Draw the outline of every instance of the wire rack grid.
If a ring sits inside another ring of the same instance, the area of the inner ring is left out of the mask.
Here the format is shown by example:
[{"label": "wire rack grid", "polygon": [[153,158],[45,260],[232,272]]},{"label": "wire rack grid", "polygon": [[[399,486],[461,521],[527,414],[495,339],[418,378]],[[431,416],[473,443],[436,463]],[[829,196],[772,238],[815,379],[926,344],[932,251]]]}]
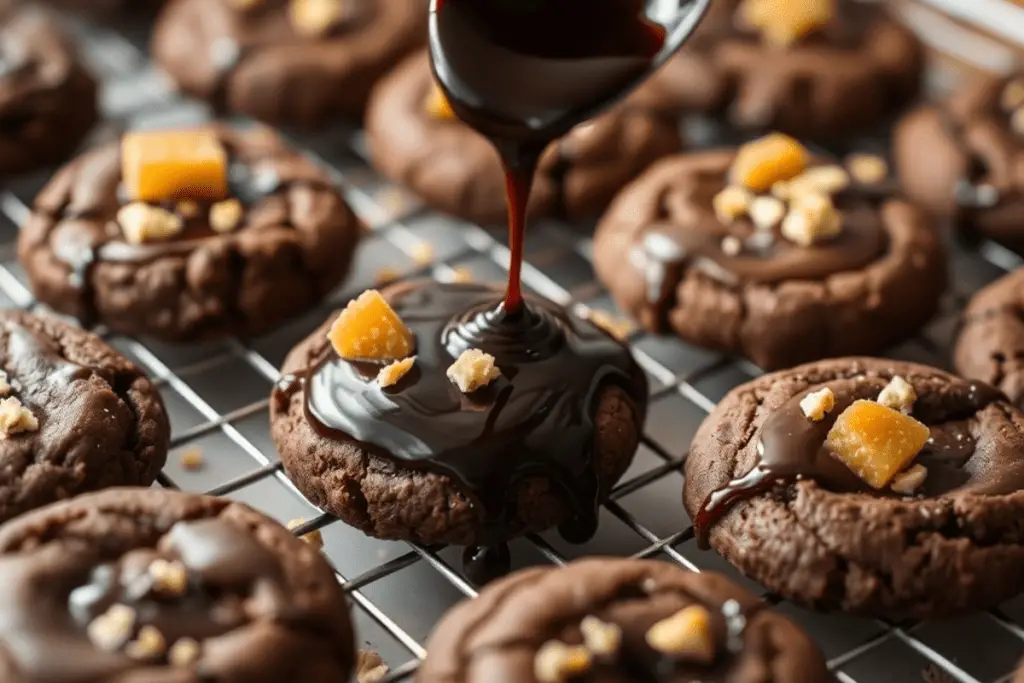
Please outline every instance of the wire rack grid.
[{"label": "wire rack grid", "polygon": [[[508,258],[503,232],[462,223],[427,210],[403,190],[381,179],[368,166],[359,130],[316,135],[292,135],[290,139],[331,170],[353,207],[372,229],[360,247],[350,279],[319,308],[258,339],[178,347],[133,339],[98,330],[109,342],[148,370],[159,386],[172,419],[172,453],[157,485],[225,496],[251,504],[279,520],[307,519],[295,532],[322,531],[325,552],[349,596],[361,646],[378,652],[390,667],[387,682],[410,678],[425,653],[423,642],[447,608],[476,592],[461,573],[460,550],[375,540],[330,518],[304,499],[285,476],[268,433],[268,396],[285,354],[341,304],[382,277],[432,276],[446,281],[469,273],[475,280],[504,280]],[[512,542],[513,567],[560,564],[585,555],[620,555],[662,559],[695,571],[718,570],[763,595],[763,589],[744,578],[713,552],[699,550],[681,501],[682,467],[689,442],[699,423],[730,388],[761,373],[752,364],[669,339],[634,331],[629,343],[651,379],[650,416],[635,460],[602,509],[600,531],[590,542],[574,547],[550,532]],[[804,626],[821,646],[837,679],[845,683],[1007,683],[1024,652],[1024,595],[993,610],[949,621],[896,623],[809,612],[765,594],[780,610]],[[107,121],[95,139],[111,138],[123,129],[201,123],[212,116],[206,106],[177,96],[145,56],[148,27],[140,22],[109,27],[71,21],[85,57],[103,82],[102,106]],[[527,287],[565,306],[616,313],[607,292],[596,282],[591,265],[589,232],[551,220],[530,228],[523,278]],[[970,251],[957,248],[952,253],[953,288],[943,301],[940,313],[917,337],[891,350],[890,356],[946,367],[958,315],[970,293],[1022,263],[1019,258],[994,244]],[[48,172],[0,185],[0,305],[37,310],[15,253],[17,231]],[[180,455],[200,448],[206,464],[197,472],[184,467]]]}]

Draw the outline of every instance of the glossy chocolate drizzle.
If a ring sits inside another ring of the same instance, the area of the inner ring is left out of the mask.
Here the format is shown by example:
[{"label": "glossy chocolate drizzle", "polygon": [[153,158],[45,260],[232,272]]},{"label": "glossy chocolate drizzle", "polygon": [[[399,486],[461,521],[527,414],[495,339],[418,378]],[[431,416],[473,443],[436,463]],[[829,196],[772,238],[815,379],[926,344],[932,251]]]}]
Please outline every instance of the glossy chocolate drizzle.
[{"label": "glossy chocolate drizzle", "polygon": [[[709,529],[736,505],[764,493],[783,490],[801,479],[810,479],[829,491],[840,493],[866,493],[877,496],[898,497],[894,491],[873,489],[830,452],[825,444],[828,434],[840,414],[856,400],[875,400],[886,382],[860,379],[835,380],[826,384],[835,394],[835,407],[821,421],[812,421],[805,416],[799,404],[803,397],[820,387],[814,387],[791,398],[770,414],[757,434],[757,457],[752,468],[711,493],[704,501],[694,521],[698,543],[707,548]],[[1024,468],[1008,469],[988,463],[973,467],[971,462],[977,443],[972,427],[972,417],[991,403],[1006,400],[999,391],[983,383],[968,385],[956,411],[946,411],[940,415],[913,415],[931,428],[930,439],[914,461],[927,467],[928,475],[917,495],[940,496],[956,492],[994,495],[1010,493],[1024,489]]]},{"label": "glossy chocolate drizzle", "polygon": [[[573,317],[547,301],[531,297],[516,315],[504,313],[500,290],[486,285],[417,282],[398,290],[390,303],[415,336],[417,362],[411,371],[395,386],[382,389],[375,380],[379,366],[343,361],[330,349],[323,357],[311,359],[308,370],[283,378],[275,390],[275,400],[284,401],[301,387],[308,423],[326,439],[357,440],[370,451],[403,463],[453,477],[480,512],[479,544],[489,546],[505,541],[509,523],[517,517],[518,483],[537,475],[552,481],[565,498],[572,515],[559,529],[569,541],[586,541],[596,530],[599,493],[594,461],[595,411],[603,390],[612,384],[623,388],[639,408],[646,402],[646,378],[625,347],[589,322]],[[446,369],[467,348],[478,348],[494,356],[503,376],[472,394],[464,394],[445,376]],[[469,553],[489,562],[497,555],[474,550]]]}]

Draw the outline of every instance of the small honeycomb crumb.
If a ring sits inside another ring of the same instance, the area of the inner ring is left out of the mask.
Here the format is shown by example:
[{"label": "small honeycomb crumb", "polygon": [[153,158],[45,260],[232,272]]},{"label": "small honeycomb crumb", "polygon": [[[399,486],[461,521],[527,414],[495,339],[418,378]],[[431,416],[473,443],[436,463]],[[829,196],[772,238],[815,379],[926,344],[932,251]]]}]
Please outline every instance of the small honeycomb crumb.
[{"label": "small honeycomb crumb", "polygon": [[580,629],[586,648],[593,654],[601,656],[609,656],[615,654],[620,647],[622,636],[621,628],[614,624],[605,622],[593,616],[585,616],[581,622]]},{"label": "small honeycomb crumb", "polygon": [[429,243],[421,242],[412,249],[412,257],[417,265],[423,267],[432,263],[434,259],[434,248]]},{"label": "small honeycomb crumb", "polygon": [[1024,107],[1022,107],[1012,114],[1010,121],[1010,127],[1018,135],[1024,136]]},{"label": "small honeycomb crumb", "polygon": [[211,205],[209,217],[211,226],[214,231],[220,233],[225,233],[233,231],[241,222],[244,212],[242,204],[238,199],[230,199]]},{"label": "small honeycomb crumb", "polygon": [[486,386],[502,375],[495,365],[495,357],[478,349],[467,349],[459,357],[446,371],[447,377],[458,386],[463,393],[470,393]]},{"label": "small honeycomb crumb", "polygon": [[781,230],[782,236],[788,240],[803,247],[809,247],[816,243],[836,237],[842,230],[842,214],[835,208],[829,196],[817,194],[800,195],[791,202],[789,211],[783,220]]},{"label": "small honeycomb crumb", "polygon": [[465,283],[473,281],[473,273],[468,267],[457,267],[453,269],[452,278],[451,278],[453,282]]},{"label": "small honeycomb crumb", "polygon": [[129,657],[136,660],[149,660],[158,658],[165,654],[167,645],[164,636],[155,626],[145,625],[139,631],[136,639],[125,646],[125,654]]},{"label": "small honeycomb crumb", "polygon": [[591,655],[585,646],[569,646],[559,641],[553,640],[545,642],[538,650],[534,659],[534,673],[537,680],[541,683],[562,683],[568,679],[586,672],[591,668]]},{"label": "small honeycomb crumb", "polygon": [[169,240],[182,232],[184,225],[183,220],[178,216],[164,209],[139,202],[135,202],[122,207],[117,214],[117,222],[121,226],[124,237],[128,243],[137,245],[149,242]]},{"label": "small honeycomb crumb", "polygon": [[228,193],[227,173],[228,161],[227,153],[216,134],[212,130],[195,129],[178,131],[146,131],[126,134],[122,140],[122,175],[124,184],[132,200],[142,202],[159,202],[169,200],[219,200]]},{"label": "small honeycomb crumb", "polygon": [[456,117],[450,103],[442,90],[435,84],[431,91],[426,103],[426,111],[432,117],[438,120],[454,120]]},{"label": "small honeycomb crumb", "polygon": [[774,133],[741,146],[737,152],[730,171],[732,181],[755,192],[765,192],[778,182],[790,180],[803,172],[807,162],[807,150],[798,142],[789,136],[779,133]]},{"label": "small honeycomb crumb", "polygon": [[387,675],[389,668],[383,661],[379,654],[370,650],[359,650],[356,671],[356,679],[357,683],[377,683]]},{"label": "small honeycomb crumb", "polygon": [[153,561],[148,568],[148,572],[153,581],[153,591],[158,595],[176,597],[184,596],[188,589],[188,573],[186,567],[180,561],[169,561],[161,558]]},{"label": "small honeycomb crumb", "polygon": [[835,14],[835,0],[746,0],[740,9],[742,20],[748,25],[759,29],[765,42],[773,47],[784,48],[827,24]]},{"label": "small honeycomb crumb", "polygon": [[291,23],[298,33],[311,37],[318,37],[328,33],[344,16],[346,3],[342,0],[290,0],[289,13]]},{"label": "small honeycomb crumb", "polygon": [[88,625],[86,631],[90,640],[94,645],[102,650],[111,652],[119,650],[130,638],[134,629],[136,618],[136,612],[131,608],[122,604],[114,604],[105,612],[91,621]]},{"label": "small honeycomb crumb", "polygon": [[180,454],[180,463],[182,468],[186,471],[193,472],[201,470],[204,465],[204,456],[202,451],[198,448],[189,448]]},{"label": "small honeycomb crumb", "polygon": [[333,347],[340,357],[347,360],[357,360],[389,362],[412,356],[413,338],[411,333],[385,299],[375,290],[367,290],[345,308],[339,315],[328,334]]},{"label": "small honeycomb crumb", "polygon": [[918,464],[914,464],[909,468],[894,477],[890,486],[893,491],[906,495],[911,495],[922,486],[927,477],[928,471],[924,465]]},{"label": "small honeycomb crumb", "polygon": [[679,659],[705,664],[712,663],[716,655],[715,638],[712,628],[711,616],[707,609],[698,605],[692,605],[656,623],[646,632],[646,641],[656,651]]},{"label": "small honeycomb crumb", "polygon": [[828,165],[809,168],[799,175],[788,181],[788,193],[790,200],[809,194],[833,195],[847,188],[850,181],[850,174],[843,168],[836,165]]},{"label": "small honeycomb crumb", "polygon": [[181,638],[172,645],[168,652],[168,660],[171,665],[177,667],[187,667],[196,662],[199,658],[201,648],[199,643],[195,640],[191,638]]},{"label": "small honeycomb crumb", "polygon": [[175,208],[179,216],[186,219],[195,218],[199,213],[199,206],[197,202],[189,200],[178,201]]},{"label": "small honeycomb crumb", "polygon": [[377,377],[378,383],[381,387],[389,387],[398,383],[412,368],[416,360],[415,355],[405,359],[393,362],[380,370]]},{"label": "small honeycomb crumb", "polygon": [[0,400],[0,438],[6,438],[19,433],[38,430],[39,425],[38,420],[29,409],[24,406],[17,397],[9,397]]},{"label": "small honeycomb crumb", "polygon": [[375,274],[375,283],[379,286],[387,285],[396,281],[400,278],[400,273],[396,268],[385,266],[378,269]]},{"label": "small honeycomb crumb", "polygon": [[635,326],[629,319],[617,317],[603,310],[591,310],[586,314],[586,318],[612,336],[620,341],[626,340],[635,330]]},{"label": "small honeycomb crumb", "polygon": [[917,396],[913,386],[900,376],[894,376],[887,385],[880,393],[878,397],[877,402],[892,409],[901,411],[906,414],[910,413],[916,400]]},{"label": "small honeycomb crumb", "polygon": [[835,408],[835,397],[833,391],[827,387],[822,388],[822,389],[808,393],[800,402],[800,407],[804,415],[809,419],[816,422],[821,420]]},{"label": "small honeycomb crumb", "polygon": [[1003,110],[1007,112],[1012,112],[1024,106],[1024,78],[1016,78],[1009,81],[1005,86],[1000,96],[1000,104]]},{"label": "small honeycomb crumb", "polygon": [[756,228],[760,230],[769,230],[773,229],[780,224],[786,212],[786,207],[784,203],[775,197],[769,196],[757,196],[752,202],[749,208],[749,215]]},{"label": "small honeycomb crumb", "polygon": [[712,201],[717,219],[724,224],[730,224],[745,215],[752,200],[752,194],[743,188],[736,186],[727,186],[715,195]]},{"label": "small honeycomb crumb", "polygon": [[727,236],[722,239],[720,246],[724,254],[734,257],[739,255],[743,249],[743,244],[741,240],[734,236]]},{"label": "small honeycomb crumb", "polygon": [[[318,549],[323,548],[324,544],[322,533],[318,528],[301,536],[300,539]],[[299,517],[288,522],[287,527],[289,530],[293,530],[306,523],[306,519]]]},{"label": "small honeycomb crumb", "polygon": [[883,182],[889,175],[888,164],[885,159],[877,155],[867,154],[855,154],[847,158],[846,165],[851,176],[859,183],[863,185],[873,185]]},{"label": "small honeycomb crumb", "polygon": [[827,438],[826,445],[833,454],[871,487],[878,489],[886,487],[895,476],[906,468],[921,450],[931,435],[929,428],[916,420],[893,409],[872,401],[858,400],[839,415]]}]

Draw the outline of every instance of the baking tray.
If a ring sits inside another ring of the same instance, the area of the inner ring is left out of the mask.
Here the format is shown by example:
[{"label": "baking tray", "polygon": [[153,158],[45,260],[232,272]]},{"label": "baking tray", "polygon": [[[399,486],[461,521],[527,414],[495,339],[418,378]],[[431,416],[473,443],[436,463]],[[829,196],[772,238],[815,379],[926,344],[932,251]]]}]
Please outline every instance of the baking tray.
[{"label": "baking tray", "polygon": [[[158,485],[221,495],[249,503],[284,523],[300,516],[311,521],[296,531],[322,529],[326,554],[350,598],[360,646],[376,650],[390,667],[389,682],[409,678],[424,655],[424,642],[435,623],[454,603],[475,593],[461,573],[460,549],[429,547],[371,539],[324,514],[303,498],[284,475],[268,433],[268,398],[284,354],[351,296],[375,284],[381,274],[403,277],[426,275],[449,280],[464,269],[480,280],[504,280],[508,255],[503,227],[487,229],[450,219],[422,207],[414,198],[380,177],[366,164],[361,134],[356,130],[338,130],[325,134],[288,136],[327,167],[372,231],[360,246],[350,278],[320,308],[259,339],[177,347],[133,339],[98,330],[109,342],[148,369],[159,385],[172,420],[172,452]],[[568,545],[554,532],[517,540],[510,545],[514,567],[560,564],[578,557],[601,554],[658,558],[695,570],[718,570],[763,594],[713,552],[699,550],[681,503],[682,467],[692,434],[710,409],[732,387],[761,373],[752,364],[671,339],[637,332],[630,337],[630,345],[651,379],[651,404],[643,441],[635,460],[602,509],[599,533],[585,545]],[[777,608],[804,626],[821,646],[837,679],[845,683],[991,683],[1008,681],[1024,652],[1024,595],[992,611],[946,621],[897,623],[813,613],[783,602]],[[211,117],[207,106],[179,97],[145,56],[148,25],[141,21],[111,27],[71,21],[71,28],[81,39],[85,58],[103,81],[102,106],[107,119],[92,142],[111,138],[124,129],[200,123]],[[565,306],[615,311],[605,290],[596,280],[591,265],[590,227],[541,220],[529,229],[523,278],[527,287]],[[944,298],[939,315],[915,338],[891,350],[889,356],[947,367],[958,313],[971,293],[1022,263],[1019,258],[991,243],[974,250],[953,249],[951,291]],[[0,186],[0,305],[37,310],[15,252],[17,228],[49,174],[44,172]],[[199,448],[206,465],[198,472],[185,471],[179,459],[184,451]],[[710,130],[699,125],[690,132],[707,139]]]}]

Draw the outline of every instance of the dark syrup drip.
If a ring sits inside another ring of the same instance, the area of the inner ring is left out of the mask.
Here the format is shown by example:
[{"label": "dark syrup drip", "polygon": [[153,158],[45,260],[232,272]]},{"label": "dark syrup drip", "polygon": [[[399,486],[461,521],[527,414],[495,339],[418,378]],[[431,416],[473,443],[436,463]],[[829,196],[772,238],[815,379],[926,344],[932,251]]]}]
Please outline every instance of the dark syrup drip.
[{"label": "dark syrup drip", "polygon": [[[835,407],[822,420],[815,422],[804,416],[799,402],[811,389],[788,400],[766,419],[758,434],[757,457],[752,469],[709,494],[693,521],[699,546],[707,548],[710,529],[736,505],[764,493],[784,489],[802,479],[811,479],[827,490],[839,493],[865,493],[877,496],[896,497],[896,492],[871,488],[828,450],[825,441],[838,416],[856,400],[877,398],[881,385],[855,380],[839,380],[828,384],[835,394]],[[984,465],[972,469],[970,462],[977,444],[970,430],[970,417],[991,403],[1006,400],[1000,392],[986,384],[972,384],[962,400],[963,409],[951,414],[917,417],[930,426],[931,438],[914,461],[928,467],[928,476],[918,495],[940,496],[956,492],[967,492],[991,495],[1004,494],[1024,489],[1024,468],[1005,469],[1001,466]]]}]

